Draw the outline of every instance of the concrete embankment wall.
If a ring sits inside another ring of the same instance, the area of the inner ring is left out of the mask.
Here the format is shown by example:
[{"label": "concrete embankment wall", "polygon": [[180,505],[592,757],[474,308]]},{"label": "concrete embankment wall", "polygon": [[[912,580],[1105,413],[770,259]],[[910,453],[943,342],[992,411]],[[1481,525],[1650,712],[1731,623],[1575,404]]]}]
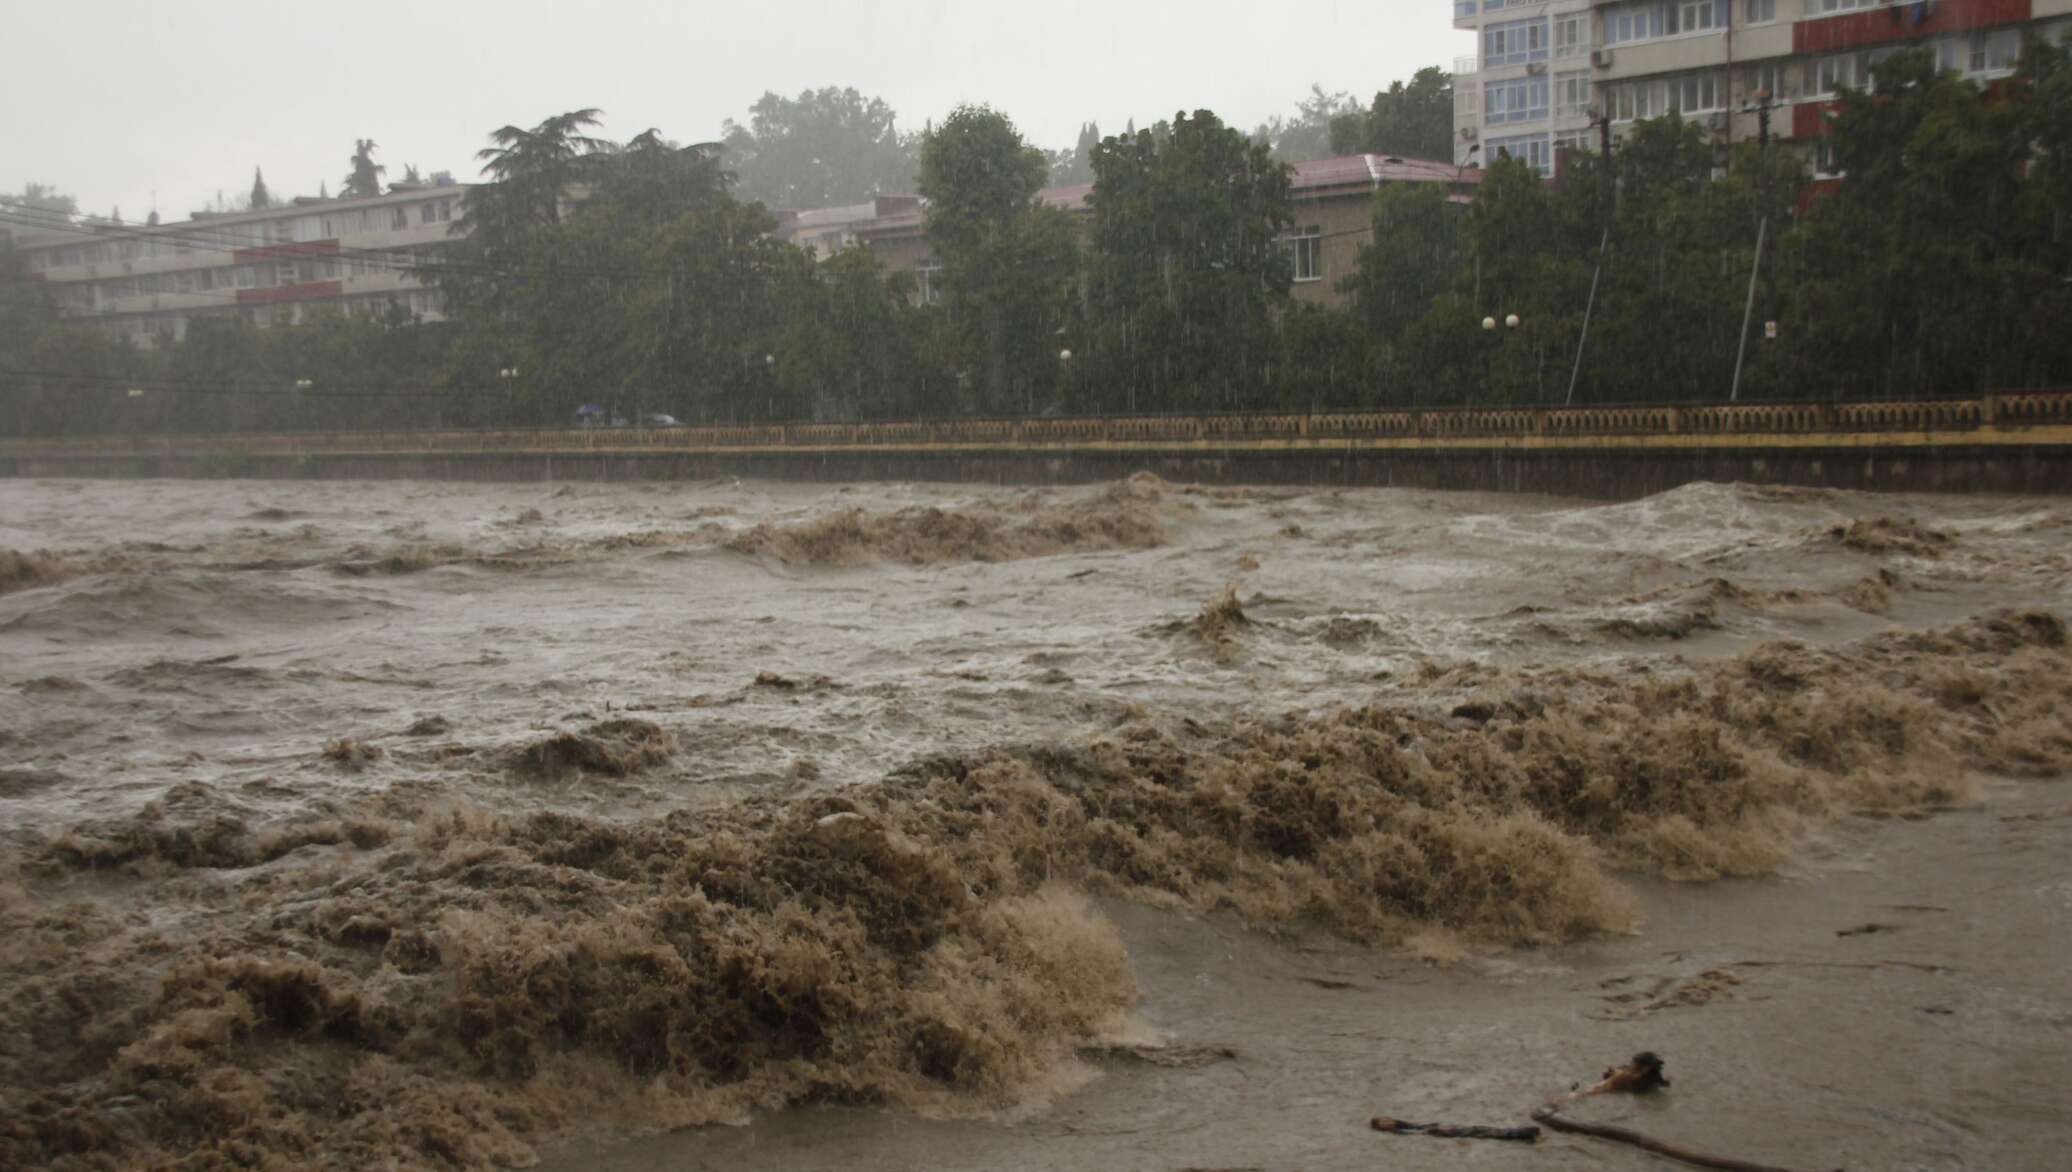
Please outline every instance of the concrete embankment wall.
[{"label": "concrete embankment wall", "polygon": [[686,480],[730,476],[810,481],[919,480],[953,482],[1038,484],[1099,482],[1145,470],[1178,482],[1412,487],[1549,493],[1606,499],[1638,497],[1695,481],[1732,481],[1887,491],[2030,493],[2072,493],[2072,446],[1950,446],[1884,449],[1861,445],[1848,447],[1520,450],[1451,448],[1427,451],[1100,450],[1075,452],[921,451],[408,453],[388,454],[125,456],[46,455],[0,458],[0,475],[35,477],[222,477],[334,479],[405,478],[499,481],[597,481]]},{"label": "concrete embankment wall", "polygon": [[1890,491],[2061,493],[2072,491],[2072,392],[2027,392],[1976,398],[1904,402],[1658,405],[1624,407],[1407,409],[1195,416],[906,421],[607,428],[557,428],[0,440],[0,476],[414,478],[517,481],[697,479],[724,476],[823,481],[896,480],[1032,484],[1100,481],[1147,470],[1174,481],[1530,491],[1611,499],[1638,497],[1694,481],[1735,481]]}]

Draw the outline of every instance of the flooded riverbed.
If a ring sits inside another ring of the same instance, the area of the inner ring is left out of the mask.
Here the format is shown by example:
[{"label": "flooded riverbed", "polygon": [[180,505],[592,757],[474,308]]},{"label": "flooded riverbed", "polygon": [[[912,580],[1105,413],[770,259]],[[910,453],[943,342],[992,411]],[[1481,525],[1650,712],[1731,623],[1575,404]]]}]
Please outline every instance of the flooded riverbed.
[{"label": "flooded riverbed", "polygon": [[1486,1114],[1493,1123],[1642,1045],[1692,1064],[1660,1125],[1748,1157],[1795,1165],[2021,1167],[2072,1139],[2051,1087],[2067,1082],[2066,843],[2068,508],[2055,500],[1924,498],[1699,484],[1631,504],[1387,490],[1197,489],[1140,479],[1076,490],[720,482],[640,486],[209,482],[0,482],[1,952],[0,1163],[135,1167],[187,1155],[318,1165],[736,1167],[1640,1166],[1569,1141],[1522,1153],[1371,1134],[1367,1115]]}]

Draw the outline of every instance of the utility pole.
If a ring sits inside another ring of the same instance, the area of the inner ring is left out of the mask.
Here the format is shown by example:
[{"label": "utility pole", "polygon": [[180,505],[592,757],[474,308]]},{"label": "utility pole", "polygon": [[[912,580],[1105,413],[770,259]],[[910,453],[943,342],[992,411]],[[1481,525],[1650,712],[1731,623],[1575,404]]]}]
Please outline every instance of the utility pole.
[{"label": "utility pole", "polygon": [[1738,392],[1741,380],[1747,337],[1751,320],[1767,230],[1767,214],[1760,222],[1754,262],[1752,266],[1744,312],[1744,321],[1741,332],[1733,381],[1730,393],[1730,401],[1738,401]]}]

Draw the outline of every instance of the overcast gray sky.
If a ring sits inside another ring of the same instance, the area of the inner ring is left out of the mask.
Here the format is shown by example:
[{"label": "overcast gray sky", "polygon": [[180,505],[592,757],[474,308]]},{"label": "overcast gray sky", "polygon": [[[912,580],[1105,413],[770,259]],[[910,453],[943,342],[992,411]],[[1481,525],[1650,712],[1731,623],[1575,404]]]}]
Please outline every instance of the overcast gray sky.
[{"label": "overcast gray sky", "polygon": [[609,0],[549,3],[538,0],[341,0],[331,3],[236,0],[26,0],[1,17],[8,66],[0,72],[0,192],[17,192],[32,179],[77,196],[83,210],[141,220],[155,203],[168,220],[248,188],[257,164],[275,195],[315,194],[321,179],[335,191],[357,137],[373,137],[393,180],[408,162],[474,179],[474,155],[490,129],[588,105],[605,110],[605,136],[623,140],[652,125],[681,142],[716,138],[724,118],[742,119],[759,94],[843,84],[888,100],[907,129],[967,101],[988,103],[1013,117],[1034,143],[1069,147],[1082,120],[1097,119],[1104,133],[1204,106],[1243,128],[1291,108],[1312,82],[1362,95],[1473,49],[1472,35],[1453,31],[1448,0],[1370,0],[1286,6],[1228,0],[1189,3],[955,0],[806,0],[768,5]]}]

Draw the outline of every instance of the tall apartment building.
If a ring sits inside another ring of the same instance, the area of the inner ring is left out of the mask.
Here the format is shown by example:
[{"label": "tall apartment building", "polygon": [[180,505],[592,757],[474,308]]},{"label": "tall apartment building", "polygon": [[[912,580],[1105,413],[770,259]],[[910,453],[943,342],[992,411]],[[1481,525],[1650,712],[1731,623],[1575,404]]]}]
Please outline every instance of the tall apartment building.
[{"label": "tall apartment building", "polygon": [[1868,86],[1872,63],[1901,48],[1927,46],[1943,68],[1986,82],[2013,72],[2026,35],[2072,40],[2072,0],[1452,0],[1455,28],[1476,33],[1479,55],[1456,61],[1456,163],[1485,163],[1507,153],[1552,174],[1564,149],[1597,149],[1596,116],[1608,116],[1614,138],[1636,121],[1675,112],[1704,126],[1722,147],[1759,136],[1766,94],[1771,136],[1805,150],[1825,170],[1823,114],[1839,89]]},{"label": "tall apartment building", "polygon": [[350,314],[382,315],[394,304],[427,321],[443,317],[442,295],[413,275],[447,240],[465,194],[465,185],[445,182],[397,187],[380,196],[354,199],[298,199],[261,211],[197,215],[189,220],[156,226],[71,224],[2,207],[29,279],[47,282],[62,316],[83,319],[148,346],[184,336],[190,322],[201,317],[239,317],[258,325],[299,322],[320,306]]}]

